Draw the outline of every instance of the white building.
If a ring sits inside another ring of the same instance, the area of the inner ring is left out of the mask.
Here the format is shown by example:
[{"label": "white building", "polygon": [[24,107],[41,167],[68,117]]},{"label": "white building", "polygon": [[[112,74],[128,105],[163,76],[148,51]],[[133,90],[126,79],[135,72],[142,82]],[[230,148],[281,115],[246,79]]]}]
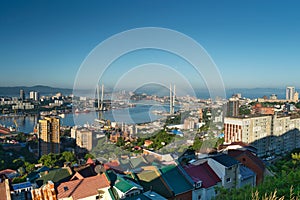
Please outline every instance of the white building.
[{"label": "white building", "polygon": [[295,91],[295,87],[288,86],[287,88],[286,86],[286,100],[294,100]]}]

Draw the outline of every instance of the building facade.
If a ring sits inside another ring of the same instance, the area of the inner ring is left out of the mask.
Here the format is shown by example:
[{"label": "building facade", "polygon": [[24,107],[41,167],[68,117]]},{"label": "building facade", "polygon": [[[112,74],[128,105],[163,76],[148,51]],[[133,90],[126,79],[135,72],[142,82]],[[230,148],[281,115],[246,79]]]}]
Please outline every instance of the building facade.
[{"label": "building facade", "polygon": [[60,153],[60,119],[55,117],[46,117],[43,119],[39,120],[39,152],[40,156],[45,154],[54,153]]},{"label": "building facade", "polygon": [[23,89],[21,89],[20,92],[20,98],[21,100],[25,100],[25,93]]},{"label": "building facade", "polygon": [[35,101],[39,101],[39,92],[35,91],[30,91],[29,96],[30,99]]},{"label": "building facade", "polygon": [[226,117],[224,121],[224,127],[225,143],[242,142],[250,144],[257,148],[257,155],[260,157],[272,155],[276,154],[279,155],[300,147],[300,118],[294,118],[290,116],[279,116],[275,115],[267,115],[244,117]]},{"label": "building facade", "polygon": [[78,147],[83,148],[89,151],[91,151],[93,147],[93,131],[89,130],[85,128],[81,129],[77,129],[76,132],[76,143]]},{"label": "building facade", "polygon": [[294,100],[295,91],[295,87],[288,86],[287,88],[286,86],[286,100]]},{"label": "building facade", "polygon": [[235,98],[230,98],[228,103],[227,104],[227,116],[230,117],[235,117],[239,115],[239,100]]}]

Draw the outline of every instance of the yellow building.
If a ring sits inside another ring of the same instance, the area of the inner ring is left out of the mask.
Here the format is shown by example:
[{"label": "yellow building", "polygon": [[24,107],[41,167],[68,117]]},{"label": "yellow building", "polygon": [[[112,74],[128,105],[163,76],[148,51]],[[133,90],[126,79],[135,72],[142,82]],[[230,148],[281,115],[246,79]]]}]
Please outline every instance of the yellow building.
[{"label": "yellow building", "polygon": [[46,117],[43,119],[39,120],[39,127],[40,155],[42,155],[52,153],[60,153],[60,119],[55,117]]}]

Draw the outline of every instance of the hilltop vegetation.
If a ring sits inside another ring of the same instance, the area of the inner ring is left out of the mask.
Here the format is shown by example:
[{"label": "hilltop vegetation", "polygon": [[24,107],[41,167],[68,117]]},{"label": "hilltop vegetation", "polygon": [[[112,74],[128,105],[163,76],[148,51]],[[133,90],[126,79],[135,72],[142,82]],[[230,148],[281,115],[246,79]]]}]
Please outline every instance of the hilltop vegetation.
[{"label": "hilltop vegetation", "polygon": [[258,199],[256,200],[263,199],[265,200],[270,199],[291,199],[295,200],[300,198],[300,149],[296,149],[287,156],[279,160],[273,165],[270,168],[274,173],[276,175],[267,177],[263,183],[254,188],[246,187],[239,189],[226,190],[219,187],[219,194],[216,198],[216,200],[220,200],[245,199]]}]

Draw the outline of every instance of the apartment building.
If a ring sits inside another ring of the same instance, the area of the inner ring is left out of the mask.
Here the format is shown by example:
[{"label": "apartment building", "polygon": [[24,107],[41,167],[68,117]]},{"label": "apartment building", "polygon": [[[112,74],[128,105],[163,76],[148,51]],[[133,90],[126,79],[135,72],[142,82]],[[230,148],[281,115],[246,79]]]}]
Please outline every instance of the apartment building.
[{"label": "apartment building", "polygon": [[254,146],[258,151],[257,153],[259,157],[285,153],[300,147],[300,130],[300,118],[296,118],[291,116],[279,116],[275,115],[263,115],[240,117],[226,117],[224,121],[224,125],[225,143],[242,142],[250,144]]},{"label": "apartment building", "polygon": [[39,147],[40,151],[39,154],[42,155],[52,153],[60,153],[60,119],[55,117],[46,117],[43,119],[39,120]]}]

